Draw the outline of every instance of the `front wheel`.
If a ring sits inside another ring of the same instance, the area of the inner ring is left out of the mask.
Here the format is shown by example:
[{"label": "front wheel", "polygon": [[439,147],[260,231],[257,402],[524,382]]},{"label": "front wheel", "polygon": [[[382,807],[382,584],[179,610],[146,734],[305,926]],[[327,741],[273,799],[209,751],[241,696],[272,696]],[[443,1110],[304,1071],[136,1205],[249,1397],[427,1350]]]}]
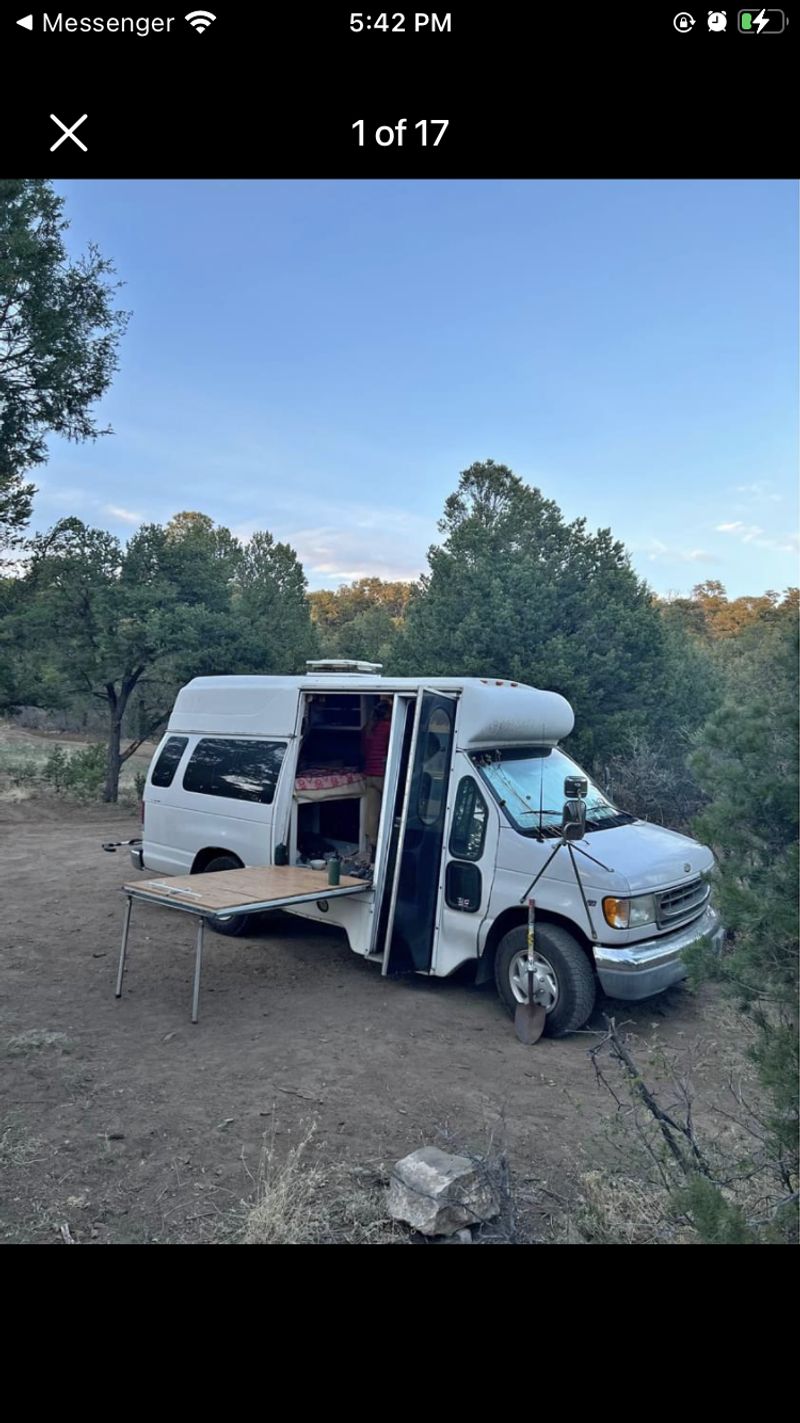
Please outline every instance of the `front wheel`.
[{"label": "front wheel", "polygon": [[[255,921],[255,915],[240,914],[226,918],[212,916],[207,919],[208,926],[218,934],[231,937],[239,937],[248,934],[251,930]],[[233,855],[221,855],[213,859],[203,867],[202,873],[210,873],[243,868],[242,863]]]},{"label": "front wheel", "polygon": [[[596,992],[595,978],[591,963],[579,942],[566,930],[558,925],[543,923],[535,929],[535,983],[536,999],[545,1007],[547,1015],[544,1033],[550,1036],[562,1036],[581,1028],[589,1018],[594,1007]],[[528,1002],[527,927],[522,925],[507,932],[498,945],[495,958],[495,978],[498,994],[512,1015],[518,1004]]]}]

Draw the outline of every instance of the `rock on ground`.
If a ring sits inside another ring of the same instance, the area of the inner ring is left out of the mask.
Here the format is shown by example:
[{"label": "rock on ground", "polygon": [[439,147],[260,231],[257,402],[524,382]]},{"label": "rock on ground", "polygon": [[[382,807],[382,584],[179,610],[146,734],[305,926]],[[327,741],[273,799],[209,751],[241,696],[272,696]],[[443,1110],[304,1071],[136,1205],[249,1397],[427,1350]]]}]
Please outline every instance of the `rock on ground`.
[{"label": "rock on ground", "polygon": [[495,1218],[499,1212],[499,1204],[495,1191],[474,1162],[463,1156],[450,1154],[432,1146],[419,1149],[399,1161],[392,1170],[387,1196],[387,1208],[391,1217],[404,1222],[426,1235],[453,1235],[465,1227]]}]

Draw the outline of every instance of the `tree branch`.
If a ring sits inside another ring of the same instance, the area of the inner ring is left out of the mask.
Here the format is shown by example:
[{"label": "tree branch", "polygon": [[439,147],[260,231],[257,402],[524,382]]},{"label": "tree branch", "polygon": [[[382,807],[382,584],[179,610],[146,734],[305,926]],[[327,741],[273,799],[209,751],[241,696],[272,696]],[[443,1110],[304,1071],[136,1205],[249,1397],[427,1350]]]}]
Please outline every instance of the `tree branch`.
[{"label": "tree branch", "polygon": [[150,722],[142,735],[138,738],[131,742],[124,752],[121,753],[120,759],[121,763],[126,762],[151,736],[167,719],[169,713],[162,713],[154,720]]},{"label": "tree branch", "polygon": [[[712,1174],[695,1140],[690,1117],[687,1126],[678,1122],[662,1109],[656,1098],[643,1079],[629,1051],[620,1038],[613,1018],[605,1017],[608,1028],[607,1036],[589,1052],[599,1081],[610,1090],[597,1061],[597,1055],[607,1042],[610,1046],[612,1056],[622,1065],[633,1091],[639,1098],[656,1123],[670,1153],[683,1175],[689,1176],[695,1171],[712,1180]],[[691,1155],[688,1159],[678,1138],[682,1138],[689,1148]]]}]

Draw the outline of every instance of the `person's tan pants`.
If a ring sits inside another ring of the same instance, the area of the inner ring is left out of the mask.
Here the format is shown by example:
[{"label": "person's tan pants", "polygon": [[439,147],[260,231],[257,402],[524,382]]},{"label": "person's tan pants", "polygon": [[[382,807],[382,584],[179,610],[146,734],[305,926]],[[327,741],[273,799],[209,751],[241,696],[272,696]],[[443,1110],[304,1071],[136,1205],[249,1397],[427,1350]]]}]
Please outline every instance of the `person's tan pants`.
[{"label": "person's tan pants", "polygon": [[364,831],[367,842],[373,849],[376,845],[379,825],[384,781],[384,776],[367,776],[366,781],[366,786],[364,822]]}]

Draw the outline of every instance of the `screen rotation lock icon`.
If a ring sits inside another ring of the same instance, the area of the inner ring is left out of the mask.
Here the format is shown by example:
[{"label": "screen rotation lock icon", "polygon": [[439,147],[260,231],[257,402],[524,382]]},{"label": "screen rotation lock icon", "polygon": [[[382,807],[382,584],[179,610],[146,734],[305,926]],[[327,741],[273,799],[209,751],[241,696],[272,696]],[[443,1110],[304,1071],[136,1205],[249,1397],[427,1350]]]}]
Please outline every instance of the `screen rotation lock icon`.
[{"label": "screen rotation lock icon", "polygon": [[686,34],[691,32],[695,24],[694,16],[687,12],[680,12],[673,18],[673,26],[676,31],[680,33]]}]

